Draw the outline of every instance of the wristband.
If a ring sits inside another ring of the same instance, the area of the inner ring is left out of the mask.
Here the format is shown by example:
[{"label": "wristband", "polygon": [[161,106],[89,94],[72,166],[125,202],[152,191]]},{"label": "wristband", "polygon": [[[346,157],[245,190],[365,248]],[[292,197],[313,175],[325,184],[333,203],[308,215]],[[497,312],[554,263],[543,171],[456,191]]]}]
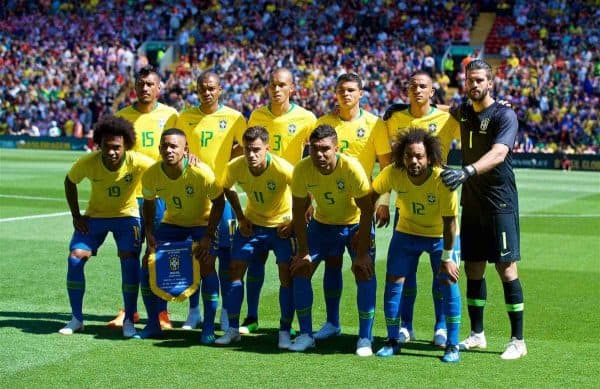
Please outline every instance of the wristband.
[{"label": "wristband", "polygon": [[452,254],[453,250],[445,250],[445,248],[442,252],[441,261],[444,262],[448,262],[452,261]]},{"label": "wristband", "polygon": [[377,206],[383,205],[384,206],[388,206],[389,208],[390,201],[390,197],[391,197],[389,192],[383,194],[381,194],[376,203]]},{"label": "wristband", "polygon": [[465,169],[469,176],[473,176],[477,174],[477,172],[474,166],[472,165],[467,165],[465,168]]}]

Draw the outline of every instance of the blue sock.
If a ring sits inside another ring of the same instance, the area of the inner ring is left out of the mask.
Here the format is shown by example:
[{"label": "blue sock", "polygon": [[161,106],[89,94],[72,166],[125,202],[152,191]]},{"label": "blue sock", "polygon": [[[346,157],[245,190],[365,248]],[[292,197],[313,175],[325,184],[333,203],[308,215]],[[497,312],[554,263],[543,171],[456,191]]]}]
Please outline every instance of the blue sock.
[{"label": "blue sock", "polygon": [[293,277],[293,303],[297,316],[301,333],[309,334],[311,337],[313,332],[312,325],[312,315],[313,295],[313,291],[310,278],[300,277]]},{"label": "blue sock", "polygon": [[218,251],[218,273],[220,285],[220,288],[222,299],[221,303],[223,308],[228,310],[228,295],[230,287],[230,282],[229,275],[228,271],[231,258],[231,247],[220,247]]},{"label": "blue sock", "polygon": [[388,339],[399,339],[399,330],[400,326],[399,313],[403,288],[403,282],[396,283],[388,281],[386,281],[384,295],[384,311],[387,329]]},{"label": "blue sock", "polygon": [[228,313],[229,326],[232,328],[239,328],[239,319],[241,307],[244,295],[244,283],[241,281],[234,281],[229,283],[230,287],[227,298],[228,302],[227,315]]},{"label": "blue sock", "polygon": [[441,289],[443,293],[443,297],[444,301],[443,306],[446,320],[447,334],[447,345],[458,345],[461,316],[461,303],[460,290],[458,284],[455,283],[450,285],[442,285]]},{"label": "blue sock", "polygon": [[167,301],[160,298],[157,301],[157,306],[158,312],[167,311],[167,306],[168,302]]},{"label": "blue sock", "polygon": [[201,286],[203,303],[204,307],[203,336],[214,335],[214,324],[216,312],[218,306],[219,294],[219,280],[216,272],[213,272],[202,278]]},{"label": "blue sock", "polygon": [[412,330],[413,328],[413,321],[414,307],[417,294],[417,289],[416,272],[408,275],[405,279],[401,297],[401,315],[400,313],[402,327]]},{"label": "blue sock", "polygon": [[137,303],[139,287],[139,282],[140,262],[138,257],[128,257],[120,260],[122,281],[122,291],[124,303],[125,315],[125,320],[131,320],[133,323],[133,316],[137,309]]},{"label": "blue sock", "polygon": [[260,294],[264,282],[265,272],[265,265],[262,261],[262,258],[251,260],[247,270],[246,281],[247,305],[248,310],[247,317],[250,317],[258,319],[258,311]]},{"label": "blue sock", "polygon": [[343,288],[343,280],[341,268],[335,267],[330,267],[326,265],[324,273],[323,286],[326,308],[327,321],[336,327],[340,327],[339,316],[339,310],[342,290]]},{"label": "blue sock", "polygon": [[280,331],[290,331],[293,318],[294,311],[293,302],[293,288],[280,286],[279,291],[279,302],[281,315],[280,320]]},{"label": "blue sock", "polygon": [[68,260],[67,281],[66,283],[69,300],[71,308],[72,314],[78,321],[83,321],[82,307],[85,290],[85,281],[84,268],[86,261],[69,255]]},{"label": "blue sock", "polygon": [[372,339],[372,330],[374,317],[376,298],[376,291],[377,285],[376,278],[374,275],[370,280],[364,281],[357,281],[357,303],[359,315],[359,338],[363,338]]},{"label": "blue sock", "polygon": [[197,308],[199,309],[200,289],[199,287],[189,298],[189,310]]},{"label": "blue sock", "polygon": [[437,279],[435,274],[432,281],[432,296],[434,308],[435,317],[436,323],[435,321],[434,331],[440,329],[446,328],[446,321],[444,313],[444,297],[442,291],[442,287]]},{"label": "blue sock", "polygon": [[158,313],[159,315],[158,303],[161,299],[156,296],[152,291],[149,284],[149,274],[147,268],[142,268],[140,272],[140,288],[142,296],[143,301],[147,312],[147,328],[158,331],[160,328]]}]

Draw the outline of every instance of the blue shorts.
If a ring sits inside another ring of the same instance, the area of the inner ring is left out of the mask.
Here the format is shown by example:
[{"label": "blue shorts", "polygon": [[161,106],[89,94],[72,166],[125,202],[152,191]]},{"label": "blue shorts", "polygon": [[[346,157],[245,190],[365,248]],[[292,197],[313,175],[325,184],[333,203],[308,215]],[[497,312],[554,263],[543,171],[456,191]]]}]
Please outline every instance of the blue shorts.
[{"label": "blue shorts", "polygon": [[[164,200],[160,198],[155,198],[155,206],[154,229],[155,232],[158,229],[164,215],[166,207]],[[141,198],[137,198],[138,205],[140,210],[140,220],[141,226],[144,227],[143,212],[143,203],[144,199],[140,197]],[[142,236],[144,237],[146,231],[142,228]]]},{"label": "blue shorts", "polygon": [[[161,223],[155,233],[155,238],[158,243],[180,241],[184,241],[190,238],[194,241],[198,241],[205,235],[207,227],[183,227],[171,224]],[[213,244],[210,250],[211,255],[217,256],[218,247],[213,239]]]},{"label": "blue shorts", "polygon": [[253,235],[250,237],[243,237],[237,228],[233,237],[232,248],[232,259],[246,262],[250,262],[256,258],[261,258],[267,254],[270,249],[274,252],[276,259],[276,263],[290,263],[292,255],[294,254],[293,249],[296,245],[295,237],[284,239],[277,236],[277,227],[265,227],[253,225]]},{"label": "blue shorts", "polygon": [[218,228],[218,246],[227,248],[231,247],[233,238],[236,228],[236,218],[232,208],[229,202],[225,200],[225,204],[223,212]]},{"label": "blue shorts", "polygon": [[[358,230],[360,224],[338,225],[323,224],[313,219],[309,222],[308,229],[308,241],[309,251],[313,262],[317,263],[329,257],[338,257],[344,254],[345,249],[347,249],[352,260],[356,257],[356,252],[351,246],[351,239]],[[374,262],[375,260],[375,235],[373,226],[371,226],[371,241],[369,254]]]},{"label": "blue shorts", "polygon": [[[455,240],[452,252],[452,260],[456,263],[460,263],[461,261],[461,238],[460,233],[458,233],[455,238]],[[392,227],[393,228],[395,229],[396,225],[397,225],[399,216],[399,212],[398,208],[396,208],[394,220]]]},{"label": "blue shorts", "polygon": [[388,250],[387,269],[387,274],[396,277],[405,277],[411,274],[416,273],[420,255],[424,252],[429,253],[433,273],[437,273],[439,269],[443,247],[443,238],[439,238],[425,237],[407,234],[402,232],[394,231]]},{"label": "blue shorts", "polygon": [[96,255],[99,247],[103,244],[108,232],[112,232],[114,238],[119,252],[129,252],[138,255],[140,251],[142,242],[140,218],[136,217],[119,217],[115,218],[89,218],[88,223],[89,229],[88,233],[84,234],[76,230],[74,232],[69,246],[70,250],[79,249],[93,252],[92,255]]}]

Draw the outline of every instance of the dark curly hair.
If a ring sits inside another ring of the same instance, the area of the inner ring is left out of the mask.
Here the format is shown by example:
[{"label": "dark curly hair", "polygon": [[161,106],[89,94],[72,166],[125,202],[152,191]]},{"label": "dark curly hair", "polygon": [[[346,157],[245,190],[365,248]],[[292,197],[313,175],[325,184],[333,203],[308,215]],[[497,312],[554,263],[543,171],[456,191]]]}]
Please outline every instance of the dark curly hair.
[{"label": "dark curly hair", "polygon": [[442,160],[441,146],[440,145],[439,139],[421,128],[409,127],[405,133],[396,136],[395,145],[393,149],[393,158],[394,166],[399,168],[406,169],[403,158],[407,146],[418,143],[422,143],[425,147],[428,159],[432,166],[441,166]]},{"label": "dark curly hair", "polygon": [[124,140],[124,145],[126,150],[130,150],[135,146],[136,140],[136,135],[132,123],[123,118],[112,115],[106,115],[101,118],[94,128],[93,135],[93,140],[96,145],[101,146],[102,140],[105,136],[122,136]]}]

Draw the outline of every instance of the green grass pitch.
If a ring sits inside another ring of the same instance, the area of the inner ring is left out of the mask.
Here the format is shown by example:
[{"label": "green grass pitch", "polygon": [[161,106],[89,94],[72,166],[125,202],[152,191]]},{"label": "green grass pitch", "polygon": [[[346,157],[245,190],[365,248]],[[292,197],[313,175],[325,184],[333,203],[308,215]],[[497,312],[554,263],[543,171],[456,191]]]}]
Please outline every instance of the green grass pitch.
[{"label": "green grass pitch", "polygon": [[[270,259],[260,307],[260,330],[232,347],[209,347],[199,345],[199,331],[171,330],[163,340],[123,340],[120,331],[105,326],[122,304],[120,290],[120,273],[114,244],[110,238],[86,267],[85,332],[68,337],[56,333],[71,316],[65,286],[67,252],[72,226],[63,192],[63,179],[69,167],[81,153],[0,149],[0,387],[49,387],[148,386],[299,387],[596,387],[600,374],[600,349],[598,333],[600,326],[600,173],[535,170],[517,170],[520,199],[523,259],[519,266],[525,297],[525,336],[530,354],[518,361],[502,361],[499,357],[509,337],[509,325],[504,306],[501,284],[492,267],[488,269],[488,303],[484,315],[489,348],[475,352],[463,352],[461,363],[448,366],[439,361],[442,352],[430,345],[433,322],[429,267],[424,258],[419,269],[419,289],[415,317],[415,328],[418,340],[405,346],[400,356],[384,359],[374,357],[362,359],[353,355],[358,322],[355,304],[355,287],[348,260],[344,268],[345,285],[342,304],[343,336],[319,343],[312,352],[297,354],[277,350],[278,309],[276,267]],[[375,328],[374,350],[379,348],[385,335],[382,305],[386,250],[391,232],[389,228],[377,233],[378,252],[376,265],[379,282]],[[314,326],[317,330],[324,319],[324,305],[321,287],[322,271],[318,271],[312,283],[315,289]],[[188,309],[186,303],[170,304],[173,322],[180,326]],[[461,339],[469,333],[469,322],[464,305],[465,278],[460,280],[463,295],[463,321]],[[81,198],[86,199],[89,189],[84,184]],[[140,297],[139,308],[144,318],[143,305]]]}]

